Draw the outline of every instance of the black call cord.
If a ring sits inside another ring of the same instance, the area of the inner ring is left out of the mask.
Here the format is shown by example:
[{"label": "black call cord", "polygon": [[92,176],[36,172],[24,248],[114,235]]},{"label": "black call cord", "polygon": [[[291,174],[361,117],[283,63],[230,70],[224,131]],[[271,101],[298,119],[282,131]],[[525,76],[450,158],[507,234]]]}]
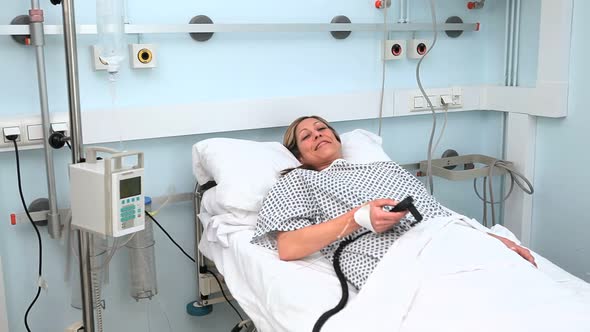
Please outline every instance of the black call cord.
[{"label": "black call cord", "polygon": [[[369,230],[355,237],[342,241],[334,252],[333,259],[333,267],[341,286],[342,295],[340,300],[336,306],[322,314],[316,322],[313,328],[312,332],[319,332],[328,319],[343,309],[348,301],[349,294],[347,281],[340,267],[340,257],[342,252],[346,246],[367,234],[371,233]],[[414,205],[412,196],[408,196],[396,205],[392,207],[384,207],[387,211],[394,212],[409,211],[414,217],[415,221],[409,225],[413,227],[423,219],[423,218]]]},{"label": "black call cord", "polygon": [[[34,222],[28,210],[27,205],[24,198],[22,187],[21,173],[20,166],[20,160],[17,141],[18,137],[17,135],[10,135],[5,138],[13,142],[15,150],[16,166],[18,185],[19,192],[22,205],[28,218],[36,233],[37,238],[38,242],[38,275],[40,279],[42,275],[42,265],[43,261],[42,256],[42,242],[39,230],[37,226]],[[31,330],[28,323],[28,317],[33,307],[37,301],[40,295],[41,290],[41,286],[38,285],[37,291],[35,296],[26,311],[24,316],[24,320],[25,326],[27,331],[30,332]]]}]

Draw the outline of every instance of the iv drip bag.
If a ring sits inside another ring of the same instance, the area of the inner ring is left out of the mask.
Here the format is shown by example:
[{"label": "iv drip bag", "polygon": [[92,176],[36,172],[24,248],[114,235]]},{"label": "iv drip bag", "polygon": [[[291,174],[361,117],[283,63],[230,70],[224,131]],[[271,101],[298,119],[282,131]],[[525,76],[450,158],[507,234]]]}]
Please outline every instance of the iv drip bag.
[{"label": "iv drip bag", "polygon": [[107,70],[112,76],[119,71],[120,63],[125,59],[124,12],[124,0],[96,0],[97,30],[99,41],[99,53],[100,61],[107,66]]}]

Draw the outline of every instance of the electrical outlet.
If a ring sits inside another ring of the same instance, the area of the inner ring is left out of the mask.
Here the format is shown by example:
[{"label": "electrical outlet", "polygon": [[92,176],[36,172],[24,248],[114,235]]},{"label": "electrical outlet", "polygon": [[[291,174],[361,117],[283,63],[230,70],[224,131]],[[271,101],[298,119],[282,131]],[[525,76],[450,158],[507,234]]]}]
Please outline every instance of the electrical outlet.
[{"label": "electrical outlet", "polygon": [[406,44],[404,40],[386,40],[383,43],[382,54],[383,60],[397,60],[403,58],[405,54],[406,50]]},{"label": "electrical outlet", "polygon": [[[438,94],[428,95],[429,98],[435,110],[453,109],[462,108],[462,100],[461,89],[454,88],[454,89],[444,89],[437,90]],[[431,111],[428,104],[426,100],[420,92],[417,92],[417,94],[410,97],[410,112],[422,112]]]},{"label": "electrical outlet", "polygon": [[413,59],[419,59],[423,57],[428,51],[429,50],[431,45],[432,45],[432,41],[428,40],[418,39],[413,39],[408,41],[408,47],[407,52],[408,58]]},{"label": "electrical outlet", "polygon": [[[36,115],[31,116],[19,116],[0,120],[0,152],[9,151],[13,151],[13,142],[5,140],[5,128],[13,130],[19,129],[20,135],[18,141],[19,148],[30,149],[43,148],[44,132],[41,116]],[[52,130],[56,132],[62,132],[65,136],[69,136],[68,113],[50,113],[50,122]]]},{"label": "electrical outlet", "polygon": [[132,68],[138,69],[149,68],[155,68],[157,65],[157,57],[156,48],[157,48],[155,44],[129,44],[130,54],[130,59]]},{"label": "electrical outlet", "polygon": [[69,132],[68,123],[66,122],[52,122],[51,125],[51,130],[54,132],[61,132],[63,135],[68,136],[69,136]]},{"label": "electrical outlet", "polygon": [[[450,111],[454,111],[477,108],[479,104],[479,96],[471,90],[464,91],[462,87],[454,87],[452,88],[428,88],[426,92],[434,108],[435,112],[440,112],[445,110]],[[431,112],[431,109],[422,93],[419,89],[400,89],[395,91],[394,96],[394,116],[409,115],[422,112]]]},{"label": "electrical outlet", "polygon": [[91,49],[92,60],[93,66],[94,71],[106,71],[107,69],[107,65],[103,63],[100,59],[100,47],[96,45],[92,45],[90,49]]},{"label": "electrical outlet", "polygon": [[20,126],[21,125],[9,125],[2,128],[2,135],[4,143],[12,144],[12,140],[9,140],[8,137],[13,136],[17,136],[16,142],[20,142],[21,140],[22,132]]}]

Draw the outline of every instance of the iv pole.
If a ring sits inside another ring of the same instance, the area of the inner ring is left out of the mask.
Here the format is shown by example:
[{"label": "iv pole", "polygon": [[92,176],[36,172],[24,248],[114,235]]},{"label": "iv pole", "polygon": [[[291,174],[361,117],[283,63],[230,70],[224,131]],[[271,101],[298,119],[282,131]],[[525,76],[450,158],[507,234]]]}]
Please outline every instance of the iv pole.
[{"label": "iv pole", "polygon": [[51,126],[49,112],[44,49],[45,40],[43,23],[44,19],[43,11],[40,9],[39,0],[31,0],[31,10],[29,11],[31,44],[35,48],[40,104],[44,139],[44,144],[48,192],[49,210],[47,214],[48,228],[48,233],[52,239],[60,238],[60,230],[59,211],[57,205],[57,201],[55,177],[53,158],[53,150],[49,145],[48,138],[51,130]]},{"label": "iv pole", "polygon": [[[50,0],[55,5],[62,3],[62,9],[67,75],[69,103],[69,111],[72,153],[72,162],[75,164],[83,161],[83,147],[80,103],[77,53],[75,17],[73,0]],[[89,232],[79,230],[75,231],[78,237],[78,252],[80,272],[81,290],[84,332],[95,332],[94,318],[93,293],[91,275],[91,263],[90,259],[92,242],[92,238]]]}]

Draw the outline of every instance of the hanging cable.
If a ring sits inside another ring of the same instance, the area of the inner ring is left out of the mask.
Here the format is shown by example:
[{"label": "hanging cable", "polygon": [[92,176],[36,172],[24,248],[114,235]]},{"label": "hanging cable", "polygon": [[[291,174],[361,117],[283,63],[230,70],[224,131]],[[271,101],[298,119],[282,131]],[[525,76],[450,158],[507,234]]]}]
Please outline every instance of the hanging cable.
[{"label": "hanging cable", "polygon": [[[12,141],[15,149],[16,165],[18,186],[21,202],[27,216],[36,233],[38,244],[38,288],[36,294],[34,298],[27,309],[24,317],[24,321],[26,329],[29,332],[31,331],[28,323],[28,317],[31,310],[40,296],[41,289],[42,269],[42,242],[41,238],[40,233],[37,226],[34,222],[28,210],[27,205],[24,198],[22,187],[21,173],[20,168],[20,160],[17,142],[16,141],[19,136],[13,138]],[[13,137],[8,137],[9,139]]]},{"label": "hanging cable", "polygon": [[382,124],[384,104],[385,85],[386,73],[385,47],[385,43],[388,38],[387,19],[387,14],[388,2],[391,0],[385,0],[381,3],[383,3],[383,11],[384,17],[383,28],[384,26],[383,33],[383,38],[381,50],[384,53],[381,55],[382,59],[382,76],[381,83],[380,102],[380,106],[378,128],[378,135],[381,136],[382,128]]},{"label": "hanging cable", "polygon": [[[487,204],[491,204],[492,222],[492,226],[496,225],[496,219],[494,205],[503,203],[512,193],[515,184],[528,195],[534,194],[534,189],[532,183],[521,173],[509,165],[506,161],[500,160],[494,160],[489,166],[488,175],[484,178],[483,189],[483,198],[479,192],[476,183],[477,179],[474,179],[474,190],[478,198],[483,201],[484,209],[483,221],[485,226],[487,226]],[[494,200],[492,175],[493,176],[495,167],[501,168],[506,171],[511,178],[509,191],[501,200],[497,202]],[[490,200],[487,199],[487,191],[490,193]],[[486,177],[487,179],[487,189],[486,188]]]},{"label": "hanging cable", "polygon": [[442,128],[438,138],[432,150],[432,154],[434,154],[443,136],[446,129],[447,124],[448,120],[448,104],[444,104],[444,120]]},{"label": "hanging cable", "polygon": [[207,272],[212,275],[215,279],[220,289],[223,296],[227,302],[233,309],[240,319],[240,322],[244,320],[243,318],[237,309],[235,308],[226,295],[224,291],[220,281],[216,275],[216,274],[211,271],[208,270]]},{"label": "hanging cable", "polygon": [[346,305],[348,301],[349,295],[348,285],[345,277],[340,265],[340,257],[342,252],[346,246],[363,236],[371,232],[365,232],[356,236],[342,241],[338,246],[333,255],[333,267],[340,284],[341,288],[341,298],[337,305],[331,309],[323,313],[318,319],[315,323],[313,327],[312,332],[320,332],[324,324],[334,315],[343,309]]},{"label": "hanging cable", "polygon": [[171,236],[157,221],[150,213],[146,212],[145,215],[149,217],[164,233],[173,243],[187,258],[193,262],[195,262],[195,259],[190,256]]},{"label": "hanging cable", "polygon": [[483,211],[482,222],[485,227],[488,227],[487,218],[487,191],[485,191],[487,181],[487,177],[483,177],[483,186],[484,190],[483,197]]},{"label": "hanging cable", "polygon": [[436,24],[436,19],[435,0],[430,0],[431,13],[434,36],[432,45],[420,59],[416,67],[416,78],[418,86],[428,105],[432,113],[433,119],[433,123],[430,137],[428,146],[427,175],[427,188],[429,188],[430,193],[433,194],[434,190],[433,180],[432,173],[432,150],[434,137],[436,129],[436,114],[432,102],[425,91],[422,84],[420,76],[420,68],[421,64],[424,59],[431,51],[434,47],[437,41],[438,35]]},{"label": "hanging cable", "polygon": [[[146,212],[145,215],[149,217],[158,227],[161,231],[162,230],[165,234],[186,257],[194,263],[196,263],[195,259],[190,256],[171,236],[160,224],[150,213]],[[214,277],[220,289],[223,296],[226,301],[233,309],[240,319],[240,323],[244,320],[239,312],[231,302],[224,292],[222,285],[220,281],[216,275],[210,271],[206,271]]]}]

